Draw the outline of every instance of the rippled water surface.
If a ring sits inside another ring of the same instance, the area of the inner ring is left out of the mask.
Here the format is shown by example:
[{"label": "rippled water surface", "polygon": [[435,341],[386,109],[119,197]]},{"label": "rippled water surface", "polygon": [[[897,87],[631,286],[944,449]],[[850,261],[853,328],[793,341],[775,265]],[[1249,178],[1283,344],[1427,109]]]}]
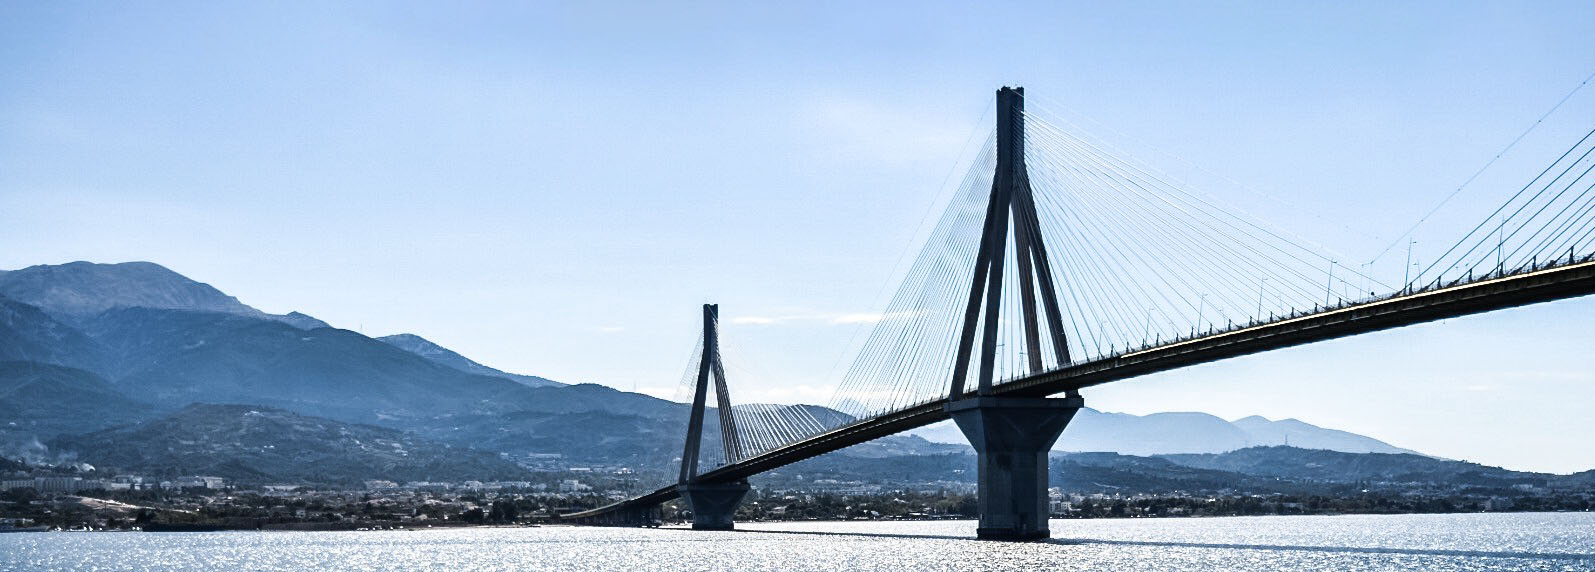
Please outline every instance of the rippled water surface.
[{"label": "rippled water surface", "polygon": [[973,521],[740,523],[736,532],[699,532],[682,529],[581,528],[573,527],[448,529],[368,532],[71,533],[0,533],[0,570],[537,570],[1064,570],[1087,569],[1146,570],[1595,570],[1595,513],[1337,516],[1052,521],[1054,540],[1036,544],[973,541]]}]

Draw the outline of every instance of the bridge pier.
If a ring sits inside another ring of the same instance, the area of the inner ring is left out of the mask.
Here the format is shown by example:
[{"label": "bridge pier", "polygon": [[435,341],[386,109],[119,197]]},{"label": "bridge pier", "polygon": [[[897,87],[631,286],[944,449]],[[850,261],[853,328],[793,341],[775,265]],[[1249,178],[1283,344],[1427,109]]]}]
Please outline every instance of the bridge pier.
[{"label": "bridge pier", "polygon": [[1076,396],[1064,398],[1023,398],[973,397],[952,401],[945,408],[976,450],[978,459],[978,505],[980,516],[977,538],[995,540],[1033,540],[1049,538],[1048,454],[1052,445],[1083,404],[1083,399]]},{"label": "bridge pier", "polygon": [[684,483],[677,486],[681,496],[692,513],[693,530],[732,530],[734,526],[734,517],[737,507],[751,488],[745,480],[728,483]]}]

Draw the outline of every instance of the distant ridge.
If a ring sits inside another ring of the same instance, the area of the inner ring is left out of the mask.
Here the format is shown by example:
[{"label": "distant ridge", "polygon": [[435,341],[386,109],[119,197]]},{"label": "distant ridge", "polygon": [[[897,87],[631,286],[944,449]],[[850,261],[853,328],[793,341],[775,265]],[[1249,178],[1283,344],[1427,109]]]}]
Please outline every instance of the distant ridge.
[{"label": "distant ridge", "polygon": [[[1231,422],[1206,413],[1188,412],[1155,413],[1143,416],[1121,413],[1109,413],[1087,408],[1080,411],[1054,447],[1055,452],[1114,452],[1128,455],[1147,456],[1171,454],[1215,454],[1260,446],[1289,445],[1294,447],[1356,453],[1420,454],[1411,450],[1397,447],[1373,438],[1339,430],[1322,428],[1294,419],[1272,421],[1256,415]],[[948,421],[911,432],[934,442],[962,444],[966,442],[958,429]]]},{"label": "distant ridge", "polygon": [[408,333],[380,337],[376,339],[439,364],[469,373],[499,377],[518,382],[531,387],[545,387],[566,385],[541,377],[508,373],[479,363],[417,335]]},{"label": "distant ridge", "polygon": [[0,360],[28,361],[75,367],[103,372],[107,361],[104,349],[101,344],[69,325],[57,320],[37,307],[0,295]]},{"label": "distant ridge", "polygon": [[1294,419],[1271,421],[1260,416],[1251,416],[1234,421],[1233,424],[1247,433],[1249,446],[1289,446],[1304,449],[1328,450],[1349,453],[1400,453],[1417,454],[1416,451],[1392,446],[1376,439],[1344,431],[1319,427]]},{"label": "distant ridge", "polygon": [[401,480],[525,479],[529,473],[492,453],[451,446],[395,429],[341,422],[258,405],[192,404],[172,414],[145,423],[56,439],[52,445],[76,451],[95,464],[166,477],[187,474],[210,474],[247,482],[268,483],[285,481],[351,484],[364,479],[381,478]]},{"label": "distant ridge", "polygon": [[[1140,456],[1106,452],[1052,453],[1049,485],[1078,493],[1133,494],[1232,495],[1238,492],[1301,495],[1343,494],[1347,489],[1384,494],[1449,489],[1458,493],[1507,497],[1533,495],[1522,487],[1557,490],[1582,494],[1595,480],[1595,471],[1565,475],[1526,472],[1411,454],[1353,453],[1262,445],[1224,453]],[[975,482],[976,457],[967,446],[937,445],[896,435],[865,445],[882,445],[862,452],[852,448],[796,463],[787,468],[756,476],[764,486],[799,486],[825,479],[840,481],[863,481],[890,476],[902,482]]]},{"label": "distant ridge", "polygon": [[110,309],[130,307],[206,311],[278,320],[302,329],[329,327],[326,323],[296,311],[287,315],[272,315],[251,307],[205,283],[195,281],[158,264],[142,261],[108,264],[77,261],[58,265],[37,265],[13,271],[0,271],[0,296],[35,306],[53,315],[67,319],[86,319]]},{"label": "distant ridge", "polygon": [[79,369],[42,363],[21,361],[0,361],[0,435],[49,436],[61,433],[90,431],[141,420],[155,409],[151,405],[131,399],[120,393],[106,380],[90,372]]},{"label": "distant ridge", "polygon": [[[382,420],[397,425],[434,416],[516,411],[552,401],[555,406],[581,397],[530,394],[531,386],[564,387],[541,378],[508,374],[479,364],[427,342],[435,351],[427,358],[351,331],[337,329],[303,313],[270,316],[214,288],[150,262],[103,264],[76,262],[62,265],[41,265],[0,273],[0,359],[66,366],[93,373],[124,396],[165,411],[194,402],[248,403],[292,409],[302,413],[362,422]],[[34,435],[45,438],[66,426],[32,424]],[[438,363],[451,356],[456,364]]]}]

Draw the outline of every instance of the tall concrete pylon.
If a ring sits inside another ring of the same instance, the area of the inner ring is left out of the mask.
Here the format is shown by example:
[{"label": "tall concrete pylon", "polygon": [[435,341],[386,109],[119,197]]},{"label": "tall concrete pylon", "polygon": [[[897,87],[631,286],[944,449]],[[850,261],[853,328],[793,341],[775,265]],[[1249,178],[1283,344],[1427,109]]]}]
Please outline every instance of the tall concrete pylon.
[{"label": "tall concrete pylon", "polygon": [[696,481],[707,401],[711,379],[714,383],[723,450],[727,463],[742,459],[742,455],[718,343],[718,305],[704,304],[703,309],[703,340],[687,434],[677,488],[692,514],[694,530],[729,530],[733,528],[733,518],[737,507],[750,488],[745,480],[726,483],[701,483]]},{"label": "tall concrete pylon", "polygon": [[[1008,398],[992,396],[1000,306],[1010,219],[1017,262],[1027,364],[1032,374],[1043,371],[1042,327],[1047,328],[1050,350],[1060,366],[1070,362],[1057,295],[1025,165],[1023,88],[1004,87],[997,92],[997,165],[955,363],[947,411],[977,451],[980,523],[976,531],[979,539],[1028,540],[1048,538],[1048,451],[1084,402],[1077,392],[1070,391],[1065,398]],[[978,326],[981,334],[976,392],[972,397],[965,390]]]}]

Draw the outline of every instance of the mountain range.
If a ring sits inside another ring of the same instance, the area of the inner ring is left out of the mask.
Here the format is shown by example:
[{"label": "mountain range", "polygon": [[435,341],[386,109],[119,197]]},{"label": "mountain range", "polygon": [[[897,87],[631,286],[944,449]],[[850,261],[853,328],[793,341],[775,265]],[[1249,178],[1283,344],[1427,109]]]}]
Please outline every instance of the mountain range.
[{"label": "mountain range", "polygon": [[564,385],[542,377],[507,373],[479,363],[417,335],[406,333],[375,338],[381,341],[439,364],[466,372],[510,379],[531,387],[544,387]]},{"label": "mountain range", "polygon": [[[1157,413],[1141,416],[1122,413],[1108,413],[1086,408],[1079,411],[1054,446],[1053,451],[1070,452],[1093,452],[1110,451],[1130,455],[1156,455],[1186,453],[1218,453],[1259,446],[1292,446],[1355,453],[1417,453],[1373,438],[1337,430],[1323,428],[1294,419],[1274,421],[1255,415],[1230,422],[1206,413],[1187,412]],[[910,432],[933,442],[959,444],[967,442],[952,422],[943,422]]]},{"label": "mountain range", "polygon": [[191,280],[160,265],[148,262],[132,262],[117,264],[101,264],[80,261],[59,265],[39,265],[0,274],[0,296],[45,309],[57,318],[72,319],[91,317],[113,308],[136,307],[214,312],[281,321],[304,330],[329,326],[324,322],[297,312],[281,315],[271,315],[249,306],[207,284]]},{"label": "mountain range", "polygon": [[51,444],[103,464],[167,479],[192,474],[214,475],[247,482],[331,483],[346,484],[377,476],[402,481],[447,481],[509,479],[525,476],[522,468],[491,453],[446,445],[391,428],[345,423],[297,414],[284,410],[257,406],[192,404],[170,415],[149,422],[59,438]]},{"label": "mountain range", "polygon": [[[458,453],[468,449],[509,456],[556,455],[570,461],[666,467],[679,450],[687,405],[591,384],[567,385],[541,377],[509,373],[482,364],[412,333],[371,338],[298,312],[276,315],[255,309],[213,287],[149,262],[106,264],[75,262],[0,272],[0,454],[68,455],[93,464],[144,466],[110,443],[148,441],[150,459],[164,459],[158,433],[177,430],[213,436],[243,429],[236,415],[253,411],[274,419],[279,428],[305,428],[303,419],[402,433],[379,437],[413,451]],[[1058,444],[1063,451],[1112,451],[1140,455],[1217,453],[1261,445],[1289,445],[1360,453],[1412,453],[1374,439],[1291,420],[1274,421],[1253,417],[1230,422],[1202,413],[1170,413],[1141,416],[1083,410]],[[946,424],[884,439],[850,449],[847,458],[881,458],[968,450],[955,427]],[[270,465],[274,458],[218,445],[217,454],[247,466]],[[401,467],[380,459],[352,460],[350,466]],[[246,410],[195,408],[195,403],[246,405]],[[314,437],[292,440],[285,434],[281,447],[307,447]],[[718,423],[709,420],[706,438],[716,439]],[[181,466],[220,470],[188,460]],[[841,414],[808,405],[819,415]]]},{"label": "mountain range", "polygon": [[[1109,452],[1054,452],[1050,457],[1051,484],[1075,493],[1186,494],[1256,494],[1331,495],[1357,491],[1380,491],[1403,495],[1409,492],[1442,490],[1488,495],[1521,496],[1524,487],[1564,490],[1583,495],[1595,482],[1595,470],[1564,476],[1515,471],[1409,453],[1354,453],[1280,446],[1258,446],[1220,453],[1164,455],[1127,455]],[[918,452],[873,456],[856,454],[820,456],[766,473],[758,477],[765,486],[796,488],[835,483],[893,486],[899,483],[974,483],[977,459],[965,448],[920,441]]]}]

